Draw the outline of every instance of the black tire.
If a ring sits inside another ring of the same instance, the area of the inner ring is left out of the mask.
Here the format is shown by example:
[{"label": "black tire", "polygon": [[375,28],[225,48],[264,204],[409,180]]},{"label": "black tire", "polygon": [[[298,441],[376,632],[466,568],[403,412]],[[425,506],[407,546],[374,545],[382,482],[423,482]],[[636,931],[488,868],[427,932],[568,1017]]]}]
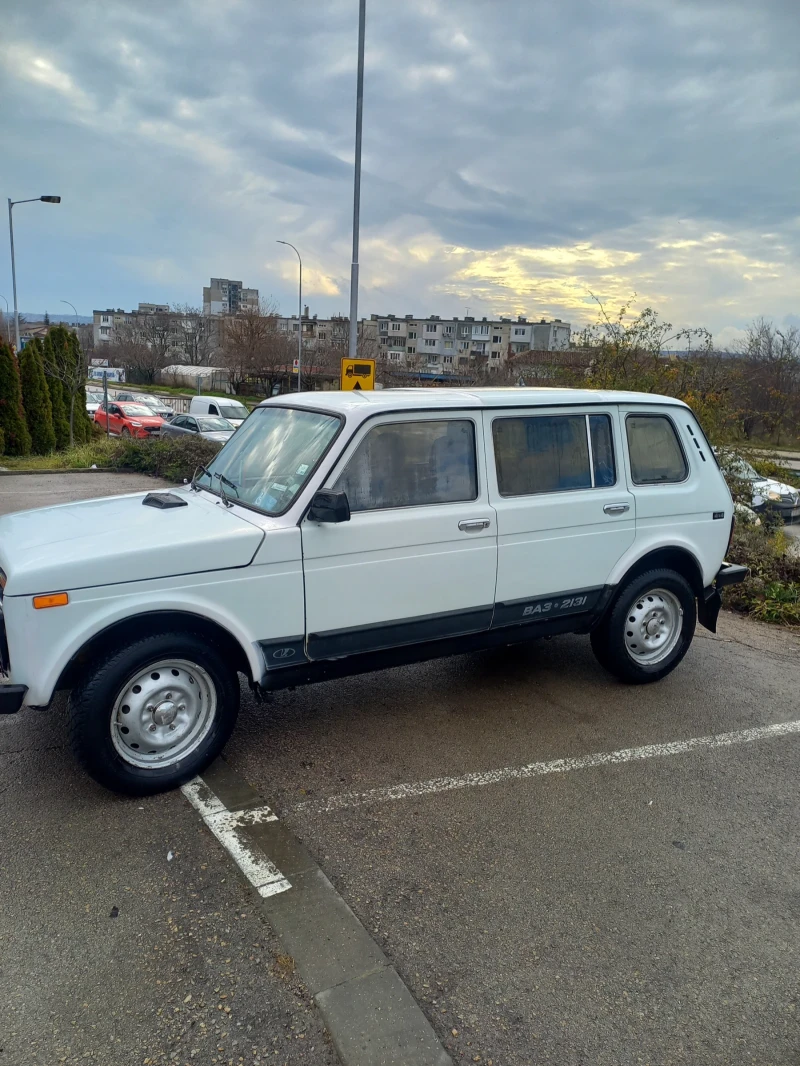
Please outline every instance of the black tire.
[{"label": "black tire", "polygon": [[[130,795],[151,795],[178,787],[204,770],[221,751],[234,729],[239,709],[240,692],[237,673],[227,665],[222,649],[207,638],[187,630],[154,634],[107,654],[93,662],[71,694],[69,704],[69,735],[73,751],[79,763],[94,780],[113,791]],[[112,740],[112,720],[115,704],[128,683],[150,665],[169,660],[186,661],[200,667],[212,684],[216,710],[207,715],[207,731],[194,748],[168,766],[136,766],[122,756]]]},{"label": "black tire", "polygon": [[[686,579],[678,572],[668,569],[657,569],[645,573],[627,582],[618,592],[604,617],[592,631],[590,637],[593,652],[602,666],[619,679],[627,683],[642,684],[659,680],[671,672],[682,660],[689,648],[695,631],[697,609],[695,595]],[[680,631],[674,646],[664,658],[651,664],[636,661],[627,647],[626,633],[631,633],[631,612],[646,603],[649,593],[661,588],[676,597],[681,609]]]}]

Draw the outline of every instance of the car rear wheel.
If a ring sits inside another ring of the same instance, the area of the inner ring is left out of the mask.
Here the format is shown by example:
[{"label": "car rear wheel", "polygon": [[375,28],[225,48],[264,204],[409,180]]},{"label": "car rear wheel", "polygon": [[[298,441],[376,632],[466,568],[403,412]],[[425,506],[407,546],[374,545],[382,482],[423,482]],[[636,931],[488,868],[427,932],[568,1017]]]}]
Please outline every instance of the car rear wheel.
[{"label": "car rear wheel", "polygon": [[219,754],[235,726],[239,704],[238,676],[226,663],[221,650],[205,637],[187,631],[152,635],[95,662],[70,697],[70,737],[76,757],[87,772],[101,784],[119,793],[147,795],[175,788],[198,774]]},{"label": "car rear wheel", "polygon": [[607,670],[625,682],[641,684],[659,680],[675,668],[687,652],[693,638],[696,622],[696,603],[694,593],[685,578],[676,571],[664,569],[651,571],[633,579],[622,587],[604,618],[591,633],[591,642],[596,658]]}]

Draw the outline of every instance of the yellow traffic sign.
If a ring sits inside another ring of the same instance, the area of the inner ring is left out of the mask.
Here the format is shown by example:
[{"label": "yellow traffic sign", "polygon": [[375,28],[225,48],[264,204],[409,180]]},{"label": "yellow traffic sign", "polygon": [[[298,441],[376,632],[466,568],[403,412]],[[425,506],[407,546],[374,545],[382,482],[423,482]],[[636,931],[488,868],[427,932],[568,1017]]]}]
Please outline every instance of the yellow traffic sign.
[{"label": "yellow traffic sign", "polygon": [[375,386],[375,371],[376,363],[375,359],[361,359],[341,358],[340,383],[341,390],[373,390]]}]

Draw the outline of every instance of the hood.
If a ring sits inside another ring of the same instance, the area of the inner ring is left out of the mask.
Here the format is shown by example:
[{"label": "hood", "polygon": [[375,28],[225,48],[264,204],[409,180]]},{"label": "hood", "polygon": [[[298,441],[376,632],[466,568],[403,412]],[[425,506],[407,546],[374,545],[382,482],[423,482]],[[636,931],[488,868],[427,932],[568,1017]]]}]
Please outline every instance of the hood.
[{"label": "hood", "polygon": [[232,435],[232,431],[211,431],[205,432],[205,431],[198,434],[203,438],[211,441],[225,443]]},{"label": "hood", "polygon": [[144,416],[134,415],[125,415],[124,417],[126,421],[132,422],[138,422],[144,426],[160,426],[165,420],[159,416],[153,415]]},{"label": "hood", "polygon": [[143,505],[144,493],[77,502],[0,516],[0,565],[7,575],[5,596],[28,595],[247,566],[251,562],[264,536],[262,529],[220,505],[212,496],[187,489],[170,490],[187,501],[187,506],[163,509]]},{"label": "hood", "polygon": [[798,495],[798,489],[770,478],[766,478],[751,482],[752,486],[753,496],[759,496],[765,499],[778,499],[782,496],[789,496],[793,498]]}]

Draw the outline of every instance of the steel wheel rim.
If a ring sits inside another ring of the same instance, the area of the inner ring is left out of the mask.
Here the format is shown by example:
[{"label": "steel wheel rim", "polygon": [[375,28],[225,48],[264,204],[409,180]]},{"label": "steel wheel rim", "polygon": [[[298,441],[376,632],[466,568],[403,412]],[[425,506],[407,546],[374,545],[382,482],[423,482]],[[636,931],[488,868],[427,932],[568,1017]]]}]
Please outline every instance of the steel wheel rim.
[{"label": "steel wheel rim", "polygon": [[217,701],[216,688],[208,672],[193,662],[181,659],[167,659],[142,667],[123,685],[115,701],[111,716],[111,737],[114,748],[125,761],[134,766],[147,769],[171,766],[198,748],[209,733],[216,717]]},{"label": "steel wheel rim", "polygon": [[674,650],[680,639],[683,622],[683,609],[677,596],[668,590],[657,588],[646,591],[631,603],[625,617],[625,647],[630,658],[639,665],[652,666],[664,661]]}]

